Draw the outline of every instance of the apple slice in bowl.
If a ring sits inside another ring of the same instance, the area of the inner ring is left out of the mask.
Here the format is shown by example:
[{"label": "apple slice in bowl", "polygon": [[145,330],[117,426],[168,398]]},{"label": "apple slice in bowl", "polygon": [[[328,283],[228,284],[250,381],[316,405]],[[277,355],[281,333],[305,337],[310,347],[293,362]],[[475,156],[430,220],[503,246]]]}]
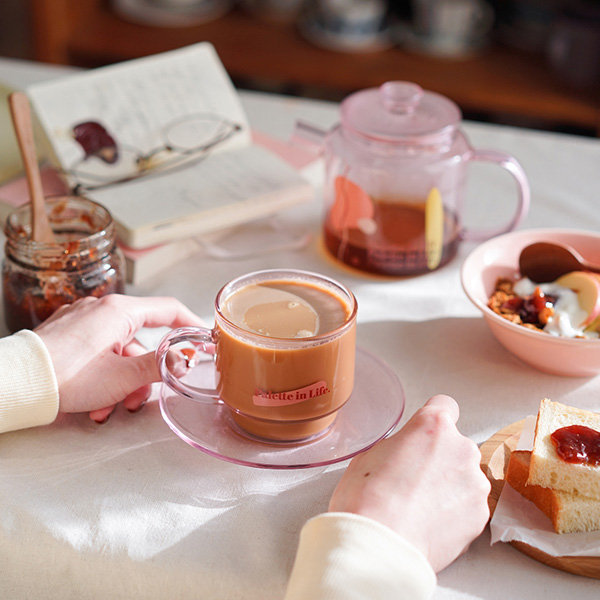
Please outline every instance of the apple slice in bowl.
[{"label": "apple slice in bowl", "polygon": [[593,273],[585,271],[573,271],[558,278],[555,283],[559,285],[570,289],[577,293],[578,301],[580,306],[587,316],[582,322],[576,325],[586,328],[589,328],[591,324],[596,322],[600,323],[600,277]]}]

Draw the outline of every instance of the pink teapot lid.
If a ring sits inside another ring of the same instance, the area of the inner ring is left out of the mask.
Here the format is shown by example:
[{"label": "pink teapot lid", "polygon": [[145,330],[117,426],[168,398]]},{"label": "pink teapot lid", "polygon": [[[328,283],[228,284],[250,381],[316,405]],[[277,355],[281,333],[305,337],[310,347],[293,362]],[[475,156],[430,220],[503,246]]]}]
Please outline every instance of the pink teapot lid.
[{"label": "pink teapot lid", "polygon": [[341,105],[341,121],[344,128],[371,139],[388,142],[418,142],[426,138],[434,138],[447,135],[457,127],[462,117],[461,112],[457,105],[449,99],[437,93],[426,91],[416,84],[402,81],[390,81],[377,88],[370,88],[355,93],[346,98]]}]

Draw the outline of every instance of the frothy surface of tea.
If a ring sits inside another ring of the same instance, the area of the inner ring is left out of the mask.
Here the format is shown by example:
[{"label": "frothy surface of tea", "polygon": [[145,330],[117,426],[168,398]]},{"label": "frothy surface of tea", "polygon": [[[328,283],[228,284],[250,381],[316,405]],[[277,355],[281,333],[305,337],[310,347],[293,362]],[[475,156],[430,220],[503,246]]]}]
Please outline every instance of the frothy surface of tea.
[{"label": "frothy surface of tea", "polygon": [[272,281],[246,286],[236,291],[223,302],[222,311],[225,317],[238,326],[248,331],[271,337],[284,338],[299,338],[310,337],[333,331],[345,323],[349,315],[349,306],[339,297],[325,289],[308,283],[289,281]]}]

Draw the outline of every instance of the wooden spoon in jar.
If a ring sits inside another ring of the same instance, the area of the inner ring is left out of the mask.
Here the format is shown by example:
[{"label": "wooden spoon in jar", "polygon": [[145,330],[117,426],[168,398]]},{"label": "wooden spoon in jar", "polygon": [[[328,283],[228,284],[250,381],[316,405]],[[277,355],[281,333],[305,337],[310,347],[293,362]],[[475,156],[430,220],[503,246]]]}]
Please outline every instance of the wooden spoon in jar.
[{"label": "wooden spoon in jar", "polygon": [[600,265],[594,265],[588,262],[574,249],[566,244],[562,244],[550,242],[536,242],[522,249],[519,259],[519,267],[521,275],[537,283],[551,282],[563,275],[572,271],[588,271],[600,274]]},{"label": "wooden spoon in jar", "polygon": [[37,242],[50,243],[57,243],[47,216],[41,177],[37,160],[29,102],[27,96],[21,92],[14,92],[9,97],[9,104],[14,128],[25,169],[30,196],[31,204],[32,240]]}]

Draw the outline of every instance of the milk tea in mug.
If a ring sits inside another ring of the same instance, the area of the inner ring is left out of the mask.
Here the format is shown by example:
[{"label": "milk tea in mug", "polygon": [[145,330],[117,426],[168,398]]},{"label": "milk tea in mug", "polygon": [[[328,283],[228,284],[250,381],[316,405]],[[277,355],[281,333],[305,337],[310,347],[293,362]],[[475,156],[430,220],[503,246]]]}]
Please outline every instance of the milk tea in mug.
[{"label": "milk tea in mug", "polygon": [[[349,398],[353,389],[357,306],[355,298],[349,290],[333,280],[317,274],[294,270],[273,270],[258,272],[243,276],[225,285],[217,295],[214,329],[182,328],[167,335],[159,348],[158,355],[164,380],[176,391],[194,399],[216,397],[230,409],[233,422],[244,432],[262,439],[281,441],[305,440],[320,435],[332,425],[339,410]],[[182,342],[215,349],[216,386],[214,390],[193,388],[174,376],[166,367],[164,358],[169,350]]]}]

